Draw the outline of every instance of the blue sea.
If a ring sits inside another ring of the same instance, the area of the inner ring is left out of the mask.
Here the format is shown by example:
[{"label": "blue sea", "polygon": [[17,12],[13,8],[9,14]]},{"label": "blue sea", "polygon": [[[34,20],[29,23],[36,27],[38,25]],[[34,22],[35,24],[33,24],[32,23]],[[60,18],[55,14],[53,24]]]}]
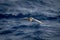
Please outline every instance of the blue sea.
[{"label": "blue sea", "polygon": [[[60,0],[0,0],[0,40],[60,40]],[[25,20],[20,20],[23,18],[30,18],[28,17],[32,17],[42,22],[44,24],[37,23],[39,22],[32,21],[32,22]]]}]

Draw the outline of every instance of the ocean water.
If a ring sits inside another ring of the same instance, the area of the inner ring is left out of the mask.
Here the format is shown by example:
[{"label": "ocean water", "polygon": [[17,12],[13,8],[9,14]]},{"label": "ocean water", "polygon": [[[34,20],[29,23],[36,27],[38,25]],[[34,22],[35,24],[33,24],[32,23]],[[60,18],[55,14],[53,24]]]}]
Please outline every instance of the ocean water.
[{"label": "ocean water", "polygon": [[[0,0],[0,40],[60,40],[60,0]],[[43,24],[40,24],[34,21],[34,23],[32,20],[32,22],[25,20],[21,20],[21,18],[30,18],[28,17],[32,17],[38,20],[42,21]]]}]

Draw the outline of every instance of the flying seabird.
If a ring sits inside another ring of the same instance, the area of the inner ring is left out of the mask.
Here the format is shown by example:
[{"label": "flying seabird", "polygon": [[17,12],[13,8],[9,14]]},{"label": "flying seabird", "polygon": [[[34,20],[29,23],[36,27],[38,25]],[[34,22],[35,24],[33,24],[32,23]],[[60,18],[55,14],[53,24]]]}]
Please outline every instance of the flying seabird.
[{"label": "flying seabird", "polygon": [[42,22],[32,17],[28,18],[23,19],[26,20],[31,21],[29,22],[35,21],[39,23],[43,23]]}]

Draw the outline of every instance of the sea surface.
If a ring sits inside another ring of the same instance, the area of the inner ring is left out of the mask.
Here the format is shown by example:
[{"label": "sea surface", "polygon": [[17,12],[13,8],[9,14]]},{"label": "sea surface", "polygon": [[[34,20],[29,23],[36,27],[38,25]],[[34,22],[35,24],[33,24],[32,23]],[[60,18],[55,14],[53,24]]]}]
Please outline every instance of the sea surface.
[{"label": "sea surface", "polygon": [[[0,40],[60,40],[60,0],[0,0]],[[32,17],[36,19],[41,21],[42,23],[41,25],[40,23],[33,21],[32,22],[25,20],[20,20],[23,18],[30,18],[28,17]]]}]

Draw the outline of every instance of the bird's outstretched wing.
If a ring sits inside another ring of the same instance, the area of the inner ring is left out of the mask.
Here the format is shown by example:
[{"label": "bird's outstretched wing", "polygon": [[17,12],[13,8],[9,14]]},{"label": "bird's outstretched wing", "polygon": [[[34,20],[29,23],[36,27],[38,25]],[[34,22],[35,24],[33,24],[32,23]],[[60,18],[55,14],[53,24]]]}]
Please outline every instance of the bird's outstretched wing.
[{"label": "bird's outstretched wing", "polygon": [[43,23],[42,22],[34,18],[31,19],[39,23]]}]

